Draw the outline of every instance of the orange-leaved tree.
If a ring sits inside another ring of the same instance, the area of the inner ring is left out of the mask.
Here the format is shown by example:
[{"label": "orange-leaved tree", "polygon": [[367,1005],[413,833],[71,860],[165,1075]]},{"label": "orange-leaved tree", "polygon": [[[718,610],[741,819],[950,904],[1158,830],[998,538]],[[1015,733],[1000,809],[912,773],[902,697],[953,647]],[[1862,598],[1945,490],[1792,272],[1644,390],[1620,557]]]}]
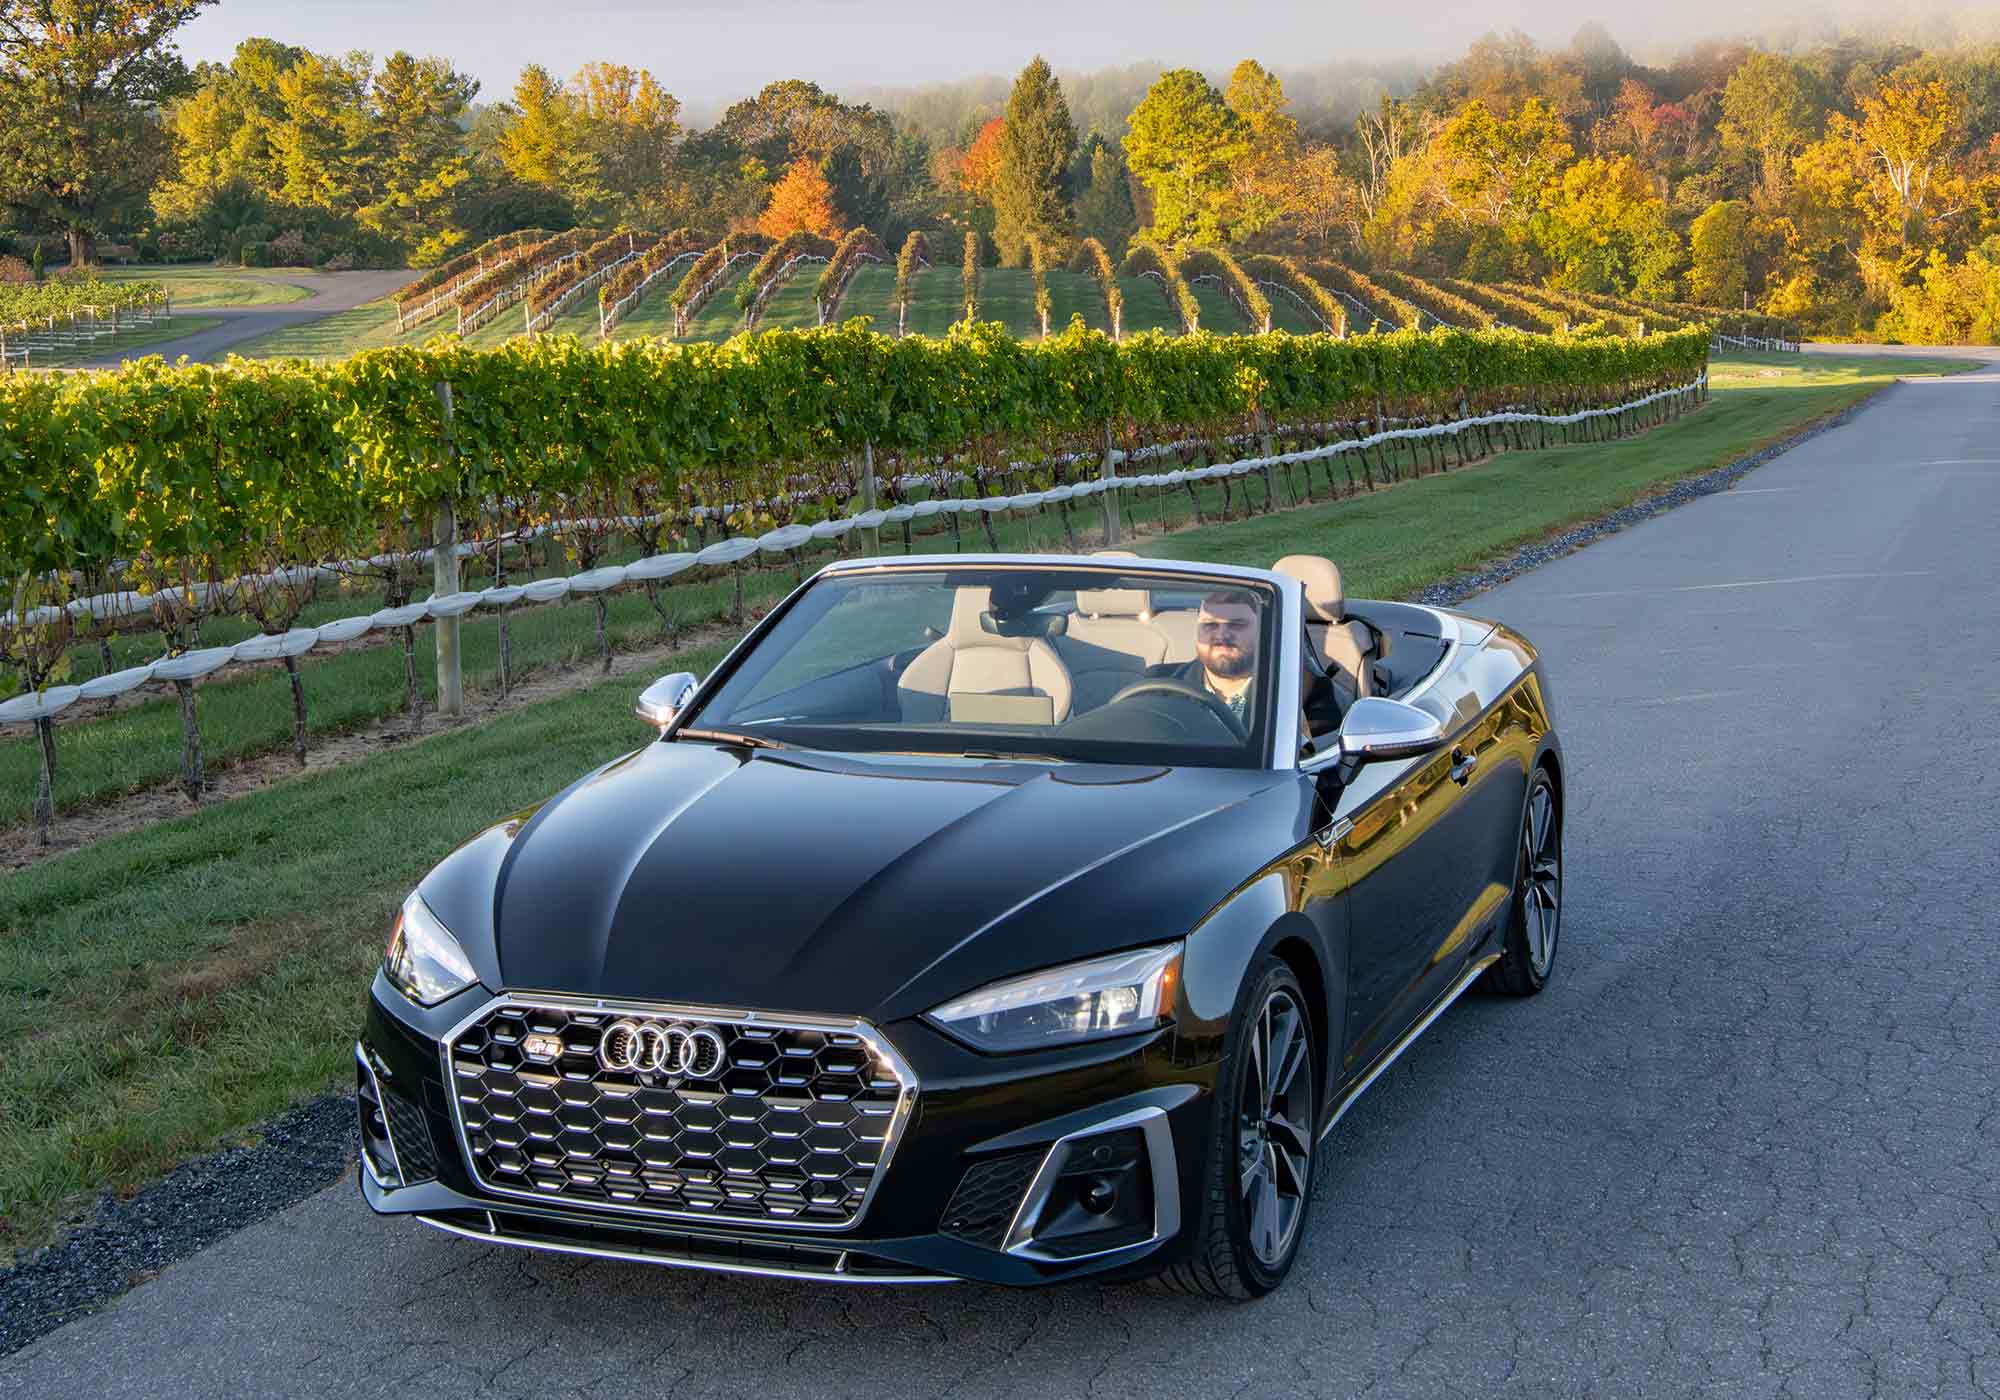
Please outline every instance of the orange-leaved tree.
[{"label": "orange-leaved tree", "polygon": [[827,238],[839,238],[847,231],[834,203],[831,186],[816,163],[802,159],[793,163],[773,189],[769,202],[758,221],[759,230],[773,239],[780,239],[797,232],[808,232]]}]

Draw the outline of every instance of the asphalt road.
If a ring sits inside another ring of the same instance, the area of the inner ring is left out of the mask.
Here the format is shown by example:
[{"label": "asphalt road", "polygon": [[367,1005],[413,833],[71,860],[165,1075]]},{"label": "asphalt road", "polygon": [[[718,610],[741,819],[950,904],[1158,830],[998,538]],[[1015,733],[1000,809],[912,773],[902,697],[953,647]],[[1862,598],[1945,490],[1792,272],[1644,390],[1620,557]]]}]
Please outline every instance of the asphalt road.
[{"label": "asphalt road", "polygon": [[172,361],[184,356],[198,362],[218,361],[245,342],[275,330],[309,322],[363,305],[405,285],[414,275],[408,269],[336,272],[292,276],[244,271],[245,280],[277,281],[300,287],[313,293],[307,300],[271,306],[188,308],[190,317],[222,317],[222,323],[177,339],[149,344],[134,356],[115,354],[84,362],[84,368],[113,368],[130,358],[157,355]]},{"label": "asphalt road", "polygon": [[839,1290],[490,1250],[366,1213],[351,1180],[168,1270],[118,1303],[0,1362],[0,1393],[28,1396],[662,1396],[1672,1396],[2000,1395],[2000,724],[2000,374],[1894,387],[1859,417],[1711,496],[1513,581],[1469,605],[1524,629],[1544,649],[1564,726],[1571,781],[1567,907],[1557,981],[1531,1003],[1467,997],[1369,1093],[1331,1140],[1316,1218],[1290,1286],[1253,1306],[1218,1308],[1137,1288]]}]

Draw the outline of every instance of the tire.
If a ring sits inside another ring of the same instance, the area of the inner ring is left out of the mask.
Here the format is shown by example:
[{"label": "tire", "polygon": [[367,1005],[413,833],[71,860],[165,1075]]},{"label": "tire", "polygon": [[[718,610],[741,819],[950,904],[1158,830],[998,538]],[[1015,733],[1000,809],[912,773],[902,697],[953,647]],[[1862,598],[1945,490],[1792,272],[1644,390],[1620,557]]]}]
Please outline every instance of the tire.
[{"label": "tire", "polygon": [[[1296,977],[1281,959],[1271,955],[1257,969],[1238,1012],[1234,1052],[1221,1069],[1202,1192],[1191,1213],[1182,1254],[1164,1271],[1163,1282],[1180,1291],[1218,1300],[1246,1301],[1274,1291],[1289,1273],[1306,1230],[1313,1194],[1317,1078],[1323,1063],[1306,998]],[[1270,1094],[1270,1113],[1264,1108],[1270,1045],[1277,1044],[1279,1086]]]},{"label": "tire", "polygon": [[1539,993],[1551,978],[1559,939],[1562,902],[1562,812],[1560,796],[1547,768],[1535,769],[1524,805],[1513,896],[1501,957],[1489,973],[1489,986],[1506,995],[1527,996]]}]

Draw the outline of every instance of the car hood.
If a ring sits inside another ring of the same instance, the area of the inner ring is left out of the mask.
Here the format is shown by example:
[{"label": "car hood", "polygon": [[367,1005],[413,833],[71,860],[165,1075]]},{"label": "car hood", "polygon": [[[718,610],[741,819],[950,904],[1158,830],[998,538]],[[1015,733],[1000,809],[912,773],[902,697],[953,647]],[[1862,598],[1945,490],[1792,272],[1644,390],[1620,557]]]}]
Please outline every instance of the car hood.
[{"label": "car hood", "polygon": [[985,982],[1082,956],[1181,936],[1285,845],[1272,826],[1290,824],[1283,811],[1254,800],[1278,787],[1278,775],[1262,771],[866,757],[742,750],[683,741],[656,743],[601,770],[461,851],[487,873],[437,880],[446,924],[487,923],[493,942],[474,959],[504,989],[897,1019]]}]

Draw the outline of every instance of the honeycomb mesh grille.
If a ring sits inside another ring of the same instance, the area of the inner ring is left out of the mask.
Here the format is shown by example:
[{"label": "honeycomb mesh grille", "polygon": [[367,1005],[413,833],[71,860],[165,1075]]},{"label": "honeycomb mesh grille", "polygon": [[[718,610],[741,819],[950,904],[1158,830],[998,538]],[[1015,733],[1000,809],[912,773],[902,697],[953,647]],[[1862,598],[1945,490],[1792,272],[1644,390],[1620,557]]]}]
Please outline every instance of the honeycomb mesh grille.
[{"label": "honeycomb mesh grille", "polygon": [[974,1244],[996,1249],[1002,1245],[1008,1227],[1045,1154],[1042,1150],[995,1158],[972,1166],[966,1171],[946,1208],[941,1232]]},{"label": "honeycomb mesh grille", "polygon": [[382,1107],[403,1179],[406,1184],[433,1179],[436,1175],[435,1149],[425,1118],[419,1109],[396,1091],[385,1088],[381,1091]]},{"label": "honeycomb mesh grille", "polygon": [[[821,1027],[700,1021],[716,1031],[725,1046],[724,1068],[708,1080],[604,1070],[595,1054],[606,1028],[626,1015],[671,1019],[661,1011],[587,1009],[500,1003],[463,1028],[446,1048],[469,1168],[479,1183],[495,1191],[604,1209],[742,1223],[781,1223],[832,1229],[853,1223],[888,1152],[906,1086],[858,1033]],[[521,1043],[530,1034],[558,1037],[562,1050],[553,1063],[530,1062]]]}]

